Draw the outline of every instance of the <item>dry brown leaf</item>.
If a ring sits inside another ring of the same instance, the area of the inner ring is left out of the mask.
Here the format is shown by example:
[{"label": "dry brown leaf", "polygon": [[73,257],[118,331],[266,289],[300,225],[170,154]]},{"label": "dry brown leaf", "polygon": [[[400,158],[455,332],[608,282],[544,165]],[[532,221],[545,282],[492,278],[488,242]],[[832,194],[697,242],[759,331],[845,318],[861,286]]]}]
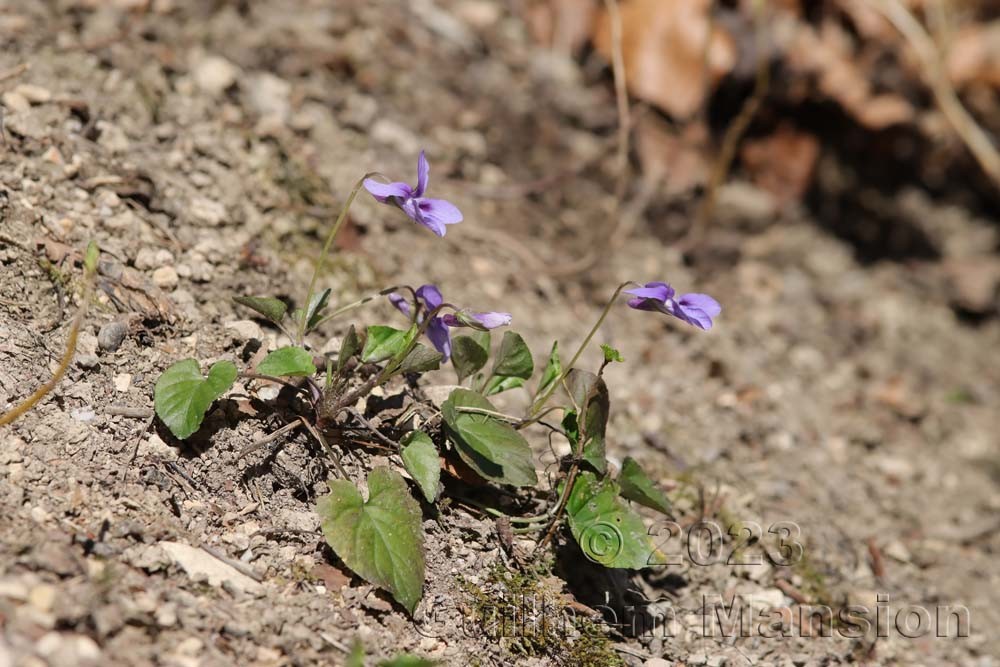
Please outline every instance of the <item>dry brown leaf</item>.
[{"label": "dry brown leaf", "polygon": [[[731,71],[736,63],[736,45],[730,34],[718,26],[713,26],[705,63],[705,46],[710,27],[709,14],[711,4],[709,0],[628,0],[620,3],[622,30],[622,54],[626,71],[626,82],[632,94],[657,106],[678,119],[687,119],[700,109],[706,96],[722,76]],[[610,16],[602,9],[596,22],[593,39],[596,49],[608,62],[612,61],[613,48]]]},{"label": "dry brown leaf", "polygon": [[310,573],[312,577],[322,581],[329,592],[337,592],[350,583],[350,576],[346,574],[341,570],[326,563],[318,563],[312,569]]},{"label": "dry brown leaf", "polygon": [[893,93],[874,94],[867,76],[856,63],[850,38],[841,27],[831,20],[825,20],[818,33],[808,24],[799,24],[794,38],[788,46],[787,61],[793,71],[815,75],[821,92],[838,103],[861,124],[870,129],[876,130],[912,121],[915,115],[912,105],[904,98]]},{"label": "dry brown leaf", "polygon": [[816,162],[819,155],[819,141],[812,135],[798,130],[788,125],[782,125],[772,134],[766,137],[746,141],[741,152],[742,163],[757,186],[771,194],[780,208],[801,199],[811,183]]}]

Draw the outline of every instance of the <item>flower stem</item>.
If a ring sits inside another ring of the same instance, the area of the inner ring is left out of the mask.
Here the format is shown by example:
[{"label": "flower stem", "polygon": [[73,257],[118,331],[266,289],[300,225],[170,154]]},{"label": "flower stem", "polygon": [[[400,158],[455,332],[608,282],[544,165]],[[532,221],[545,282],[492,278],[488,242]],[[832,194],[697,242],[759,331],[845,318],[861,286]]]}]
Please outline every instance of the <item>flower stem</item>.
[{"label": "flower stem", "polygon": [[322,324],[344,313],[366,304],[376,299],[401,289],[406,289],[406,286],[391,286],[373,294],[368,295],[358,300],[340,307],[321,319],[316,325],[317,327]]},{"label": "flower stem", "polygon": [[298,341],[300,345],[307,329],[309,308],[315,289],[319,274],[324,264],[334,240],[347,216],[349,209],[366,179],[376,174],[376,172],[369,172],[360,178],[355,185],[342,208],[340,213],[326,239],[320,255],[316,262],[307,293],[305,304],[298,331]]},{"label": "flower stem", "polygon": [[600,316],[569,362],[565,365],[562,373],[553,381],[542,395],[536,398],[530,409],[529,418],[525,422],[530,424],[539,418],[539,413],[555,391],[564,381],[605,320],[617,298],[625,287],[635,283],[627,281],[619,285],[605,306]]}]

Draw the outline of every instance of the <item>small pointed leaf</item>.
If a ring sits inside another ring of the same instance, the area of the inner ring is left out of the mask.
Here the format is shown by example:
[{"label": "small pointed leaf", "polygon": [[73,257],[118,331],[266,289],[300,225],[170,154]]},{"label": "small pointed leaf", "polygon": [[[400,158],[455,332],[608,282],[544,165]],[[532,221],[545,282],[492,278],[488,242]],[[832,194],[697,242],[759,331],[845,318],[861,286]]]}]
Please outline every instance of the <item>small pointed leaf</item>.
[{"label": "small pointed leaf", "polygon": [[267,297],[243,296],[237,296],[232,299],[237,303],[255,311],[270,321],[277,324],[281,322],[287,310],[287,304],[277,298]]},{"label": "small pointed leaf", "polygon": [[453,338],[451,360],[454,367],[460,383],[481,369],[487,362],[489,353],[487,336],[487,346],[482,345],[475,337],[462,335]]},{"label": "small pointed leaf", "polygon": [[421,431],[412,431],[402,441],[403,448],[401,454],[405,469],[417,483],[428,503],[433,503],[438,493],[440,474],[440,459],[437,449],[428,435]]},{"label": "small pointed leaf", "polygon": [[524,379],[530,378],[534,368],[531,352],[521,336],[515,332],[509,331],[504,333],[492,371],[493,376],[510,377],[516,377]]},{"label": "small pointed leaf", "polygon": [[399,373],[421,373],[439,369],[444,356],[438,351],[418,343],[400,364]]},{"label": "small pointed leaf", "polygon": [[618,480],[621,496],[670,516],[670,501],[663,492],[655,484],[632,457],[628,457],[624,460]]},{"label": "small pointed leaf", "polygon": [[489,380],[483,393],[488,396],[524,386],[525,380],[518,377],[500,377],[494,376]]},{"label": "small pointed leaf", "polygon": [[158,379],[154,391],[154,405],[156,414],[176,437],[183,440],[198,430],[212,402],[229,389],[238,375],[236,367],[231,361],[218,361],[211,367],[207,378],[202,377],[198,362],[193,359],[186,359],[170,366]]},{"label": "small pointed leaf", "polygon": [[351,325],[341,345],[337,360],[337,371],[341,370],[349,359],[355,355],[359,350],[361,346],[360,340],[354,325]]},{"label": "small pointed leaf", "polygon": [[399,474],[386,467],[377,467],[368,474],[368,501],[364,500],[356,487],[347,480],[330,480],[330,495],[320,499],[317,506],[322,522],[322,529],[327,542],[348,567],[369,582],[387,590],[412,614],[421,598],[425,572],[424,549],[420,507],[410,494],[405,481]]},{"label": "small pointed leaf", "polygon": [[361,361],[375,363],[389,359],[403,351],[416,334],[416,327],[412,327],[406,331],[387,326],[376,325],[367,327],[367,335],[361,355]]},{"label": "small pointed leaf", "polygon": [[332,291],[329,287],[321,292],[313,296],[306,310],[306,320],[307,322],[306,331],[309,331],[318,326],[323,317],[323,311],[327,304]]},{"label": "small pointed leaf", "polygon": [[271,352],[257,365],[257,372],[264,375],[280,377],[293,376],[313,376],[317,370],[313,362],[312,355],[306,350],[300,347],[288,346]]},{"label": "small pointed leaf", "polygon": [[558,378],[562,373],[562,366],[560,356],[558,350],[558,341],[554,341],[552,347],[547,364],[543,372],[539,386],[536,392],[536,396],[543,394]]}]

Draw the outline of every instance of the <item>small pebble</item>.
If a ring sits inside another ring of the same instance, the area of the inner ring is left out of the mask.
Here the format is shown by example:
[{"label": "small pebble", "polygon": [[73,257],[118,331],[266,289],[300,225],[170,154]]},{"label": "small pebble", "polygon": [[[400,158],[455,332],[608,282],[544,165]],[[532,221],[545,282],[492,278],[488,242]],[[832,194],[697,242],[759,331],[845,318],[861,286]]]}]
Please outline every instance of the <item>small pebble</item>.
[{"label": "small pebble", "polygon": [[98,334],[98,346],[101,351],[106,352],[115,352],[121,345],[127,333],[127,328],[125,324],[119,321],[113,321],[102,326]]},{"label": "small pebble", "polygon": [[179,281],[179,277],[176,270],[170,266],[162,266],[154,271],[152,275],[153,283],[159,288],[167,290],[171,290],[177,287]]}]

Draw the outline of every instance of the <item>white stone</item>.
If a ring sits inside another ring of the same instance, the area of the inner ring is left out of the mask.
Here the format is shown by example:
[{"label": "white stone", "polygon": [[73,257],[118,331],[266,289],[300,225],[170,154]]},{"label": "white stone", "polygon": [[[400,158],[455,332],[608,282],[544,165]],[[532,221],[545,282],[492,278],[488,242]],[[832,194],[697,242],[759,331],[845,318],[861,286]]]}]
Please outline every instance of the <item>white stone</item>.
[{"label": "white stone", "polygon": [[193,74],[196,85],[203,91],[216,97],[234,84],[240,72],[238,67],[226,59],[218,56],[208,56],[195,67]]},{"label": "white stone", "polygon": [[155,285],[161,289],[170,290],[176,288],[179,282],[179,277],[176,270],[170,266],[162,266],[154,271],[152,275],[152,280]]},{"label": "white stone", "polygon": [[210,585],[217,586],[227,583],[237,589],[249,592],[256,592],[262,590],[263,586],[259,582],[240,572],[235,568],[200,549],[178,542],[163,541],[158,544],[175,563],[185,570],[189,576],[196,577],[204,576]]}]

